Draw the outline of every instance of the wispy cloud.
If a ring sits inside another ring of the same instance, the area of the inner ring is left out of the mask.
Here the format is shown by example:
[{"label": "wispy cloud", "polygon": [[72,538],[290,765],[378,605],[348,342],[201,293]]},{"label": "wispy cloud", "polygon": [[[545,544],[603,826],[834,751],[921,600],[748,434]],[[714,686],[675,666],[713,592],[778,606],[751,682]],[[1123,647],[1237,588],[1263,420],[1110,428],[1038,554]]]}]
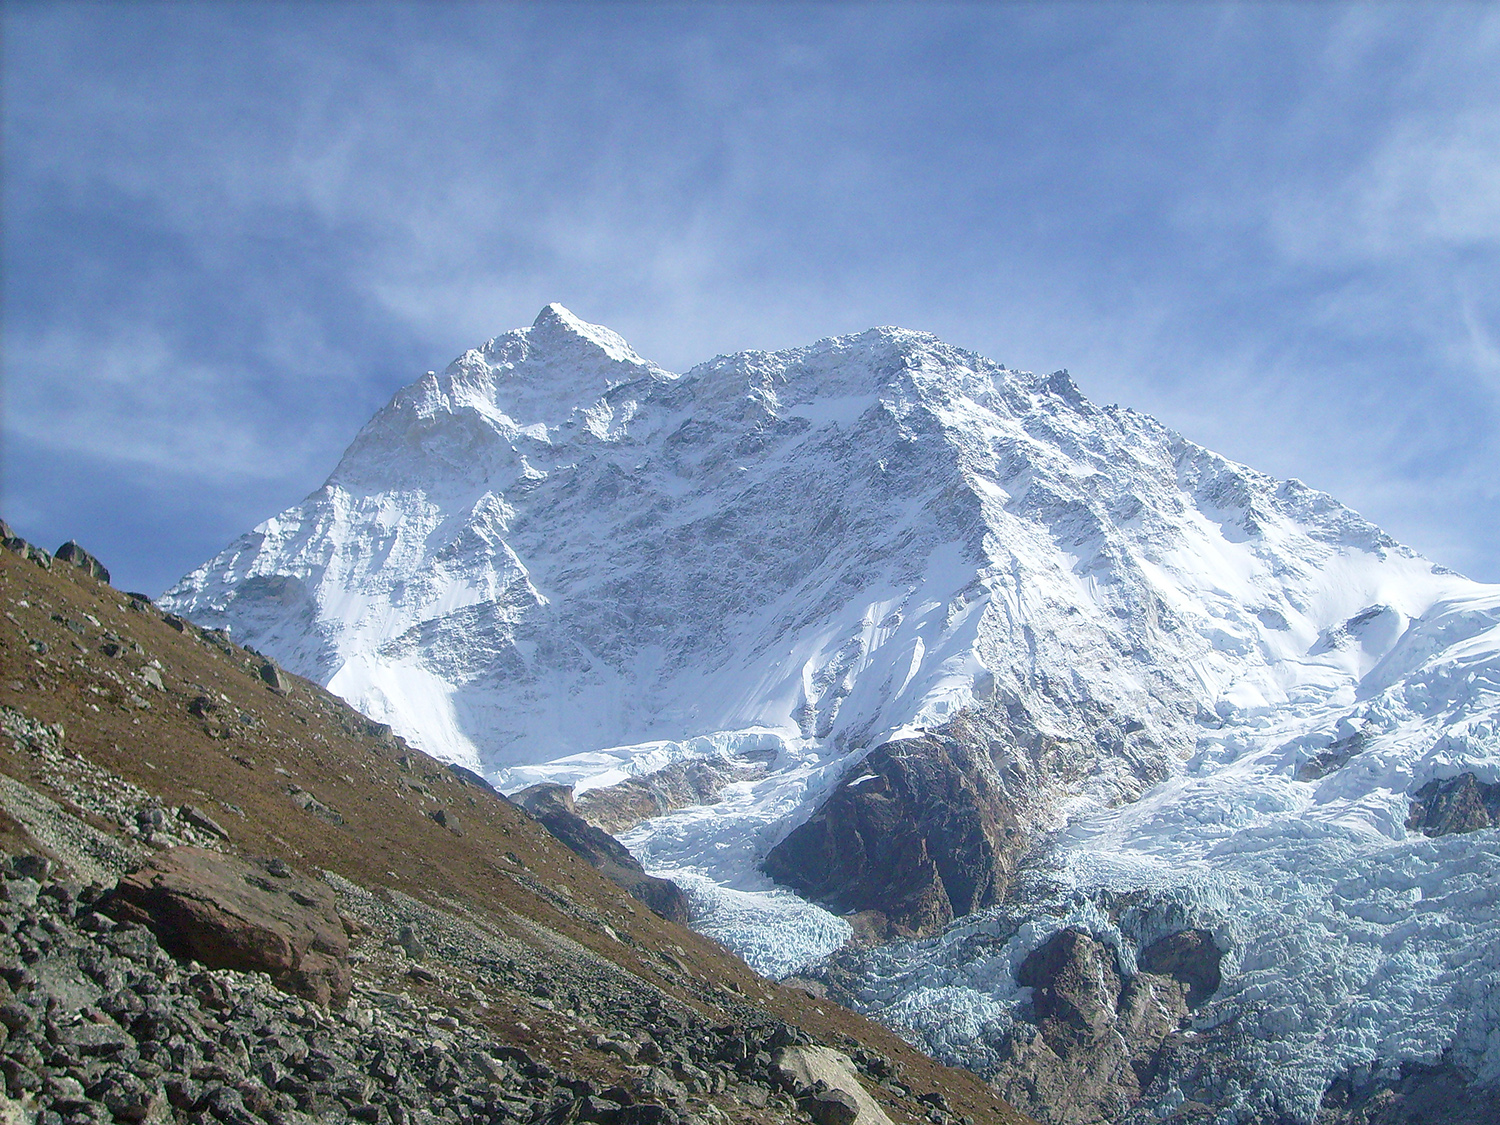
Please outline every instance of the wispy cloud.
[{"label": "wispy cloud", "polygon": [[[58,458],[80,455],[103,457],[150,472],[191,477],[209,486],[232,487],[250,480],[282,480],[302,472],[324,456],[328,442],[348,438],[325,427],[289,431],[250,379],[221,363],[196,362],[151,328],[117,331],[102,339],[55,329],[36,339],[24,334],[7,342],[9,370],[25,374],[7,382],[8,429]],[[297,355],[294,362],[308,363],[306,355]]]},{"label": "wispy cloud", "polygon": [[1331,185],[1304,184],[1280,201],[1273,218],[1279,248],[1292,260],[1330,264],[1378,262],[1400,256],[1437,250],[1493,249],[1500,240],[1500,90],[1482,105],[1466,107],[1455,114],[1429,112],[1405,117],[1390,126],[1377,149],[1341,180]]},{"label": "wispy cloud", "polygon": [[[1486,6],[1181,5],[670,6],[666,5],[8,5],[4,8],[6,424],[14,449],[103,457],[129,486],[228,536],[320,481],[358,425],[399,385],[557,300],[624,333],[642,354],[679,370],[724,350],[786,346],[883,322],[928,329],[1016,366],[1070,367],[1088,392],[1155,412],[1194,438],[1253,464],[1330,489],[1421,547],[1500,580],[1492,485],[1500,422],[1494,354],[1500,319],[1500,16]],[[38,504],[12,451],[5,504]]]}]

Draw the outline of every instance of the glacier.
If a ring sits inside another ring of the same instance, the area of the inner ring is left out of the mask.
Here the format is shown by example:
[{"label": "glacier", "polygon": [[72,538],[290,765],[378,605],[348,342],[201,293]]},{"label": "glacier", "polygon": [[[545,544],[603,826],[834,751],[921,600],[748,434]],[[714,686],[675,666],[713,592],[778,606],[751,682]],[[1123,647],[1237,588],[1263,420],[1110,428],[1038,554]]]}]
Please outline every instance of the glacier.
[{"label": "glacier", "polygon": [[[645,821],[622,837],[652,872],[678,878],[694,902],[696,925],[772,976],[796,972],[843,948],[858,1004],[942,1057],[983,1070],[1028,1011],[1014,972],[1028,952],[1065,925],[1107,942],[1127,972],[1143,944],[1175,927],[1202,926],[1226,952],[1224,985],[1193,1021],[1248,1073],[1214,1088],[1224,1120],[1312,1120],[1331,1081],[1447,1060],[1481,1084],[1500,1083],[1500,830],[1430,838],[1405,826],[1412,792],[1460,774],[1500,783],[1500,587],[1477,584],[1421,557],[1327,495],[1228,461],[1130,409],[1092,404],[1065,373],[1021,373],[918,332],[885,327],[785,351],[724,355],[678,375],[642,359],[616,334],[550,304],[531,326],[502,334],[404,388],[364,427],[320,490],[241,537],[169,590],[162,604],[271,655],[438,756],[483,772],[509,791],[542,779],[598,788],[687,758],[755,752],[772,758],[769,775],[727,786],[716,801]],[[1037,780],[1036,842],[1006,903],[956,921],[937,937],[848,952],[849,922],[770,884],[758,862],[880,743],[951,725],[966,713],[1011,718],[1075,748],[1065,770]],[[1138,1114],[1165,1118],[1192,1093],[1169,1074],[1154,1083]]]}]

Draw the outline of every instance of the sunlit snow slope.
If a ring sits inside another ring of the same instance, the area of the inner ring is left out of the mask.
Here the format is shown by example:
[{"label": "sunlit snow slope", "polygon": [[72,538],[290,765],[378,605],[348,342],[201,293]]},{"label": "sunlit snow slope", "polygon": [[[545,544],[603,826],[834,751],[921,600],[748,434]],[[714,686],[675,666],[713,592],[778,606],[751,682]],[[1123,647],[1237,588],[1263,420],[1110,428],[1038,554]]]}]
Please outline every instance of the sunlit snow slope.
[{"label": "sunlit snow slope", "polygon": [[[885,327],[791,351],[723,356],[676,376],[641,360],[617,335],[550,305],[531,327],[508,332],[404,389],[362,430],[323,489],[247,534],[170,590],[165,604],[275,656],[431,751],[518,784],[548,776],[596,786],[690,755],[771,747],[781,753],[772,775],[636,829],[627,842],[703,896],[702,925],[774,972],[842,941],[844,923],[782,892],[768,900],[756,860],[854,761],[857,750],[973,712],[1024,713],[1035,727],[1079,741],[1086,766],[1056,795],[1045,922],[995,930],[1004,958],[943,938],[873,968],[869,1003],[937,1048],[960,1056],[1012,1022],[1024,998],[1002,970],[1069,918],[1130,946],[1091,904],[1101,888],[1157,888],[1231,947],[1224,996],[1258,1004],[1261,1083],[1236,1096],[1303,1118],[1332,1074],[1460,1048],[1484,1074],[1500,1078],[1500,992],[1495,831],[1431,841],[1404,828],[1409,792],[1462,771],[1500,782],[1500,592],[1432,565],[1323,493],[1263,476],[1193,445],[1146,416],[1084,400],[1066,374],[1022,374],[919,333]],[[1315,780],[1306,763],[1349,745],[1358,749]]]}]

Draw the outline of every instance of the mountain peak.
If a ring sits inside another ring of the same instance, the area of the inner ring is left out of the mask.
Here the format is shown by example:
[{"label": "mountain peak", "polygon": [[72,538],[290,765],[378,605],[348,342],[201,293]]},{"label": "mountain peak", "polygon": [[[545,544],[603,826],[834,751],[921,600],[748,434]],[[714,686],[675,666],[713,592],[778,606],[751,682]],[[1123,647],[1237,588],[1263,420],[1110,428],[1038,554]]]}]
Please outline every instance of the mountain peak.
[{"label": "mountain peak", "polygon": [[643,366],[649,366],[620,335],[609,328],[584,321],[560,303],[553,302],[546,305],[539,313],[527,333],[529,343],[533,349],[549,353],[553,352],[574,353],[580,350],[580,344],[602,351],[612,361]]}]

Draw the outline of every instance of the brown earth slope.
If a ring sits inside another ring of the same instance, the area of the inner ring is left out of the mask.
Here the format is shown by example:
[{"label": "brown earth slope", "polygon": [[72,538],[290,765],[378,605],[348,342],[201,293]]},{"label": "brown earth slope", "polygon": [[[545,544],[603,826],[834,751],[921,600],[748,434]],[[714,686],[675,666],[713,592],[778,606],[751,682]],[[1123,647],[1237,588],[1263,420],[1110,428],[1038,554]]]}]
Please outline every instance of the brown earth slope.
[{"label": "brown earth slope", "polygon": [[[713,942],[652,914],[564,847],[521,810],[397,739],[323,690],[98,579],[96,569],[64,563],[11,539],[0,555],[0,769],[0,852],[52,857],[70,883],[43,886],[43,904],[64,902],[63,922],[108,933],[111,923],[81,906],[126,870],[187,843],[260,864],[272,876],[291,869],[334,885],[351,939],[354,1002],[424,1015],[433,1036],[483,1033],[496,1051],[517,1048],[535,1087],[557,1101],[546,1120],[646,1121],[642,1106],[660,1101],[671,1113],[651,1120],[714,1123],[838,1120],[833,1093],[820,1101],[771,1062],[776,1049],[800,1041],[829,1045],[855,1058],[862,1083],[895,1122],[1024,1121],[975,1076],[938,1065],[887,1030],[829,1002],[765,980]],[[0,888],[18,887],[1,913],[17,943],[63,925],[27,922],[35,860],[13,859]],[[342,1110],[361,1120],[396,1121],[401,1111],[345,1098]],[[291,1096],[272,1086],[258,1119],[274,1122]],[[639,1103],[629,1114],[585,1090]],[[41,986],[16,969],[16,992]],[[11,1099],[52,1095],[11,1086]],[[448,1081],[440,1097],[468,1106]]]}]

